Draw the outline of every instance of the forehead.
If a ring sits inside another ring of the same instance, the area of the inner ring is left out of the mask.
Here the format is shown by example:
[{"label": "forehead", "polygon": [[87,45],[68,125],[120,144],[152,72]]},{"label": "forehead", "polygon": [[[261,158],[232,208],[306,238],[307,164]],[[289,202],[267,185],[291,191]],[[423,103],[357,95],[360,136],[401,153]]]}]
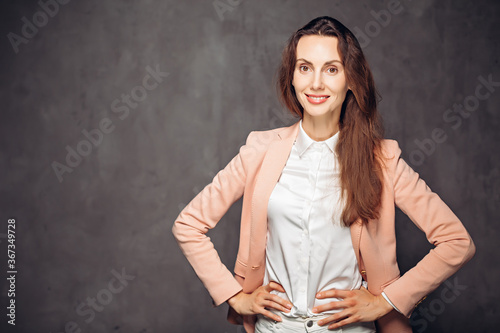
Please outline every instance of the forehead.
[{"label": "forehead", "polygon": [[297,55],[296,59],[303,58],[311,62],[323,63],[327,61],[336,60],[341,61],[340,55],[338,51],[338,41],[337,37],[330,36],[308,35],[300,38],[298,42],[296,51]]}]

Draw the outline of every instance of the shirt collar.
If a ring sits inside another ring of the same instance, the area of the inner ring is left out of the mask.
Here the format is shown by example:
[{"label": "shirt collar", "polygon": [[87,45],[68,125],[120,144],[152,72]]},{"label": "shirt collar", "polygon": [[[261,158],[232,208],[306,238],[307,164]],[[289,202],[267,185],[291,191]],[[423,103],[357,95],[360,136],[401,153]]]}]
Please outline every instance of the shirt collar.
[{"label": "shirt collar", "polygon": [[335,153],[335,146],[338,140],[340,130],[331,137],[326,140],[322,141],[316,141],[309,137],[302,127],[302,118],[299,123],[299,129],[297,137],[295,141],[295,145],[300,157],[309,147],[309,146],[316,142],[317,143],[326,143],[326,144],[332,153]]}]

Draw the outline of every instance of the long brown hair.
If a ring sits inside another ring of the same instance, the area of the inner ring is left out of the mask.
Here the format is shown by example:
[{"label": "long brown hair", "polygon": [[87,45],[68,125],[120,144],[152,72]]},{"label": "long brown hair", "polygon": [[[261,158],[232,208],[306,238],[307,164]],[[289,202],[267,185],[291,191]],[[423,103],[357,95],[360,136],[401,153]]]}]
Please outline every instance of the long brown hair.
[{"label": "long brown hair", "polygon": [[377,110],[377,94],[372,74],[358,41],[351,31],[334,18],[325,16],[316,18],[294,33],[288,41],[283,51],[281,64],[277,73],[277,87],[280,100],[293,115],[303,117],[303,108],[298,100],[292,83],[296,61],[296,52],[298,41],[302,36],[313,35],[331,36],[338,38],[338,50],[345,69],[346,80],[350,88],[347,93],[342,106],[339,124],[339,139],[335,149],[340,163],[340,180],[342,188],[341,194],[345,204],[341,217],[345,226],[350,226],[358,217],[364,222],[379,217],[379,209],[381,202],[382,186],[382,176],[381,143],[384,136],[384,131],[381,118]]}]

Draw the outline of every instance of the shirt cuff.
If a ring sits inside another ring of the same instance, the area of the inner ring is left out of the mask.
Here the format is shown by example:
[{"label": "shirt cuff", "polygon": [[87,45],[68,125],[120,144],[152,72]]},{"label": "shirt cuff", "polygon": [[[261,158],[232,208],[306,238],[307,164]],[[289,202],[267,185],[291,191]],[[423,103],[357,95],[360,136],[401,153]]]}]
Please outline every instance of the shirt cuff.
[{"label": "shirt cuff", "polygon": [[402,314],[403,314],[390,300],[386,295],[384,292],[381,293],[382,295],[389,304],[397,311]]}]

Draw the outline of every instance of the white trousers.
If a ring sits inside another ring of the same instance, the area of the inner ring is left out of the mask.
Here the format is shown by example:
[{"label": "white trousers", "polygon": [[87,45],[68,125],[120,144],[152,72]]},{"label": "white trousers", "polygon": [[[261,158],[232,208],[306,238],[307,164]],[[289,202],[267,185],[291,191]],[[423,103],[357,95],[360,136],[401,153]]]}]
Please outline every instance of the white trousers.
[{"label": "white trousers", "polygon": [[360,322],[349,324],[333,330],[328,329],[329,324],[321,326],[317,325],[317,321],[327,316],[318,316],[306,318],[292,318],[285,316],[281,316],[282,320],[281,322],[277,322],[267,317],[257,313],[257,320],[255,328],[255,333],[275,333],[279,332],[286,333],[324,333],[331,332],[342,333],[340,332],[349,333],[376,333],[376,330],[374,322]]}]

